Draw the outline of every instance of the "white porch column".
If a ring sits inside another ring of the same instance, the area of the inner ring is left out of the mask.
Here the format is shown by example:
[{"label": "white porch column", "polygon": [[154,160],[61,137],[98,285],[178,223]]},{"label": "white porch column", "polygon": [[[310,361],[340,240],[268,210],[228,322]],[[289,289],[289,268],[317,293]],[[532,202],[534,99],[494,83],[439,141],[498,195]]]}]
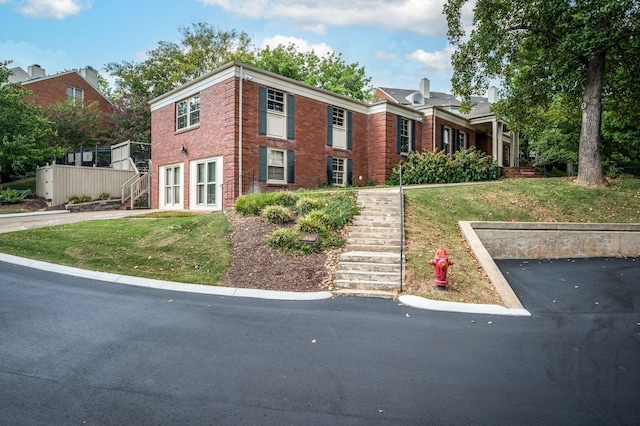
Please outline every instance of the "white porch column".
[{"label": "white porch column", "polygon": [[492,155],[494,160],[500,165],[501,165],[499,158],[501,158],[501,153],[499,149],[498,128],[498,123],[495,119],[493,120],[492,121]]}]

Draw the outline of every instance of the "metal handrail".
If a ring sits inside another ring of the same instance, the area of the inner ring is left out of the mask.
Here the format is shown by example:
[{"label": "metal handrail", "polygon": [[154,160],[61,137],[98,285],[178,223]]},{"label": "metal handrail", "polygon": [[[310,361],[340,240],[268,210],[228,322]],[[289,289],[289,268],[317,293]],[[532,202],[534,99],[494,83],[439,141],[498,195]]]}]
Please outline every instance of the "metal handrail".
[{"label": "metal handrail", "polygon": [[403,284],[404,266],[403,259],[404,237],[404,207],[403,198],[402,175],[402,165],[400,162],[399,169],[399,184],[400,206],[400,229],[401,233],[400,238],[400,291],[401,294],[403,291]]},{"label": "metal handrail", "polygon": [[[224,210],[225,187],[225,185],[238,181],[242,177],[247,176],[245,175],[251,174],[251,193],[255,192],[254,191],[254,173],[255,169],[251,169],[239,175],[220,184],[222,196],[221,206],[221,210],[225,211]],[[243,187],[244,185],[244,179],[243,181]]]}]

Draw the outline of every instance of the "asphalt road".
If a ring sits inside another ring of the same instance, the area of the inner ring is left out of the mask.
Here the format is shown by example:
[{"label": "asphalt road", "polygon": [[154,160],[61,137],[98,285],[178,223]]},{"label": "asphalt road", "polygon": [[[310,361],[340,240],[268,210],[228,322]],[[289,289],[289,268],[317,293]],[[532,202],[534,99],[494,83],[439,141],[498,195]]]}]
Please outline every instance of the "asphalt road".
[{"label": "asphalt road", "polygon": [[[502,264],[532,317],[516,317],[436,312],[409,308],[393,300],[343,297],[316,301],[276,301],[168,291],[101,282],[0,262],[0,424],[23,425],[103,424],[328,425],[352,424],[507,425],[607,425],[640,423],[640,331],[638,263],[620,272],[631,277],[623,288],[612,290],[609,299],[597,294],[603,287],[557,276],[531,263]],[[563,312],[564,307],[572,305],[561,295],[534,291],[526,281],[540,282],[542,277],[558,289],[566,283],[569,297],[581,292],[593,306]],[[594,290],[597,301],[585,294]],[[621,301],[609,307],[609,300]]]}]

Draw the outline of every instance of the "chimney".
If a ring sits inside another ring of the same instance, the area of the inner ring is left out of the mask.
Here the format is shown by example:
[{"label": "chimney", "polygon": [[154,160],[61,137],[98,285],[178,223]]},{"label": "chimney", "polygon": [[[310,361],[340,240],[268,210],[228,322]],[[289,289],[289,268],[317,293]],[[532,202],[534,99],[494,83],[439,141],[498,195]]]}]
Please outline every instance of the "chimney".
[{"label": "chimney", "polygon": [[86,67],[80,70],[80,72],[81,76],[85,78],[92,86],[97,87],[98,85],[98,74],[96,70],[89,66],[86,66]]},{"label": "chimney", "polygon": [[28,72],[32,79],[44,77],[46,76],[46,72],[45,71],[40,65],[36,64],[35,64],[28,67]]},{"label": "chimney", "polygon": [[498,91],[497,87],[493,86],[492,85],[489,89],[488,94],[488,99],[489,103],[494,103],[498,101],[499,100],[498,95]]},{"label": "chimney", "polygon": [[420,82],[419,90],[425,98],[430,98],[430,80],[427,78],[423,78]]}]

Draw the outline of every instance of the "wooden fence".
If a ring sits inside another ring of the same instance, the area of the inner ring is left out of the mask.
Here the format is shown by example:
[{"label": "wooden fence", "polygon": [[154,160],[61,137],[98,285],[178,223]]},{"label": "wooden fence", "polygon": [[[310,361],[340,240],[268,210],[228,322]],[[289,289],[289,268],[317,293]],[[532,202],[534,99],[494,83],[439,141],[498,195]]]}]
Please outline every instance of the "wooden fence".
[{"label": "wooden fence", "polygon": [[125,170],[102,167],[83,167],[59,165],[58,164],[38,168],[36,172],[36,195],[45,198],[54,206],[64,204],[71,195],[87,195],[97,199],[103,193],[109,193],[113,197],[119,197],[121,193],[121,186],[136,174],[136,170]]}]

